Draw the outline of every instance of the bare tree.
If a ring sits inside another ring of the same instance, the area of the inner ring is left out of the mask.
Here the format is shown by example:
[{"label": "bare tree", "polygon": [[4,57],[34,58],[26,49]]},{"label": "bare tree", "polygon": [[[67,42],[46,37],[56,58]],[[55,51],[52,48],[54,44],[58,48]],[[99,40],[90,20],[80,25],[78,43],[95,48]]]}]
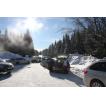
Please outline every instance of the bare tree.
[{"label": "bare tree", "polygon": [[[64,32],[67,33],[71,33],[76,31],[74,30],[81,29],[78,31],[82,32],[80,31],[85,31],[86,35],[94,42],[103,47],[106,49],[106,17],[69,17],[67,18],[66,19],[67,24],[68,22],[68,26],[65,28],[60,29],[59,32],[60,30],[63,34]],[[69,26],[70,24],[74,26],[74,28],[73,28]]]}]

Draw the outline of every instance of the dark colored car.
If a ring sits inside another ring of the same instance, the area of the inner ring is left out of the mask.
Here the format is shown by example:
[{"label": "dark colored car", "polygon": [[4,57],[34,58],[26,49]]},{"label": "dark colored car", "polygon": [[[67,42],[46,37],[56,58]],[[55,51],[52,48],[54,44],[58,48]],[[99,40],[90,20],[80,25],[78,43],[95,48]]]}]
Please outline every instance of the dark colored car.
[{"label": "dark colored car", "polygon": [[43,67],[47,67],[47,63],[50,58],[51,57],[44,56],[46,57],[42,57],[42,59],[40,63]]},{"label": "dark colored car", "polygon": [[57,59],[55,61],[51,61],[51,65],[50,63],[48,63],[47,68],[51,71],[57,71],[67,73],[70,71],[70,65],[68,61],[67,62],[67,69],[65,71],[63,68],[63,64],[64,60],[65,60],[70,56],[66,54],[59,54],[58,56],[57,54]]},{"label": "dark colored car", "polygon": [[1,58],[0,61],[0,73],[3,74],[1,73],[5,74],[3,73],[9,73],[10,74],[14,69],[14,67],[12,63],[4,62]]}]

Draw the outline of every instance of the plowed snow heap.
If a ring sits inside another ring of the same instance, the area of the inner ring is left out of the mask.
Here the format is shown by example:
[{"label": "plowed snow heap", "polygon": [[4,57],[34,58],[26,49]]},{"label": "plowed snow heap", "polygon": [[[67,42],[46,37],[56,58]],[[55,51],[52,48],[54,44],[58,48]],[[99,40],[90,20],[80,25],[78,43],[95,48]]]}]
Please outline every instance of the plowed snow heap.
[{"label": "plowed snow heap", "polygon": [[10,52],[6,51],[2,52],[0,52],[0,58],[5,59],[17,58],[21,58],[23,56],[16,54],[14,54]]}]

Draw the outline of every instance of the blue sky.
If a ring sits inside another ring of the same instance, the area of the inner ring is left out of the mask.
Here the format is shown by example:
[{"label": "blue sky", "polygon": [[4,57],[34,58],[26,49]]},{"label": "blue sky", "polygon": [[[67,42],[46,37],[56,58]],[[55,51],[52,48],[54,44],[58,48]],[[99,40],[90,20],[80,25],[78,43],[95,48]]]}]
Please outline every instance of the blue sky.
[{"label": "blue sky", "polygon": [[0,29],[2,34],[3,34],[5,29],[7,28],[9,33],[11,31],[17,34],[18,32],[18,34],[22,33],[22,35],[25,33],[27,28],[28,28],[32,37],[34,45],[34,48],[39,51],[40,50],[48,48],[50,44],[54,43],[56,39],[57,42],[58,40],[63,38],[63,33],[62,35],[59,31],[59,33],[56,32],[61,29],[61,28],[66,26],[65,18],[63,17],[0,17]]}]

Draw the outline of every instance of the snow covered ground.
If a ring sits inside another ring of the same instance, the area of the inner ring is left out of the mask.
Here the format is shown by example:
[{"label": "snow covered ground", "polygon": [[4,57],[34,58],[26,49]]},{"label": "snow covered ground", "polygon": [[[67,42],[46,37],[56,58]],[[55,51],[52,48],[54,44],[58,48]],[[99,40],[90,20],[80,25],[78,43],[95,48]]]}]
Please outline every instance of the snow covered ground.
[{"label": "snow covered ground", "polygon": [[45,67],[43,67],[39,64],[41,63],[32,63],[30,64],[16,65],[14,68],[13,72],[10,74],[0,74],[0,87],[85,87],[83,83],[83,82],[82,78],[80,78],[77,76],[71,73],[67,74],[61,73],[51,72]]},{"label": "snow covered ground", "polygon": [[[40,67],[42,66],[38,63],[39,64],[32,64],[32,63],[28,65],[23,65],[15,66],[15,68],[12,74],[12,77],[6,78],[9,76],[5,76],[1,75],[0,79],[1,81],[0,86],[75,86],[73,87],[78,86],[84,86],[83,81],[82,79],[84,74],[83,74],[85,69],[86,69],[87,66],[94,62],[98,61],[99,59],[95,57],[91,56],[85,56],[77,54],[70,54],[68,60],[70,64],[71,68],[70,69],[71,72],[69,74],[55,73],[50,73],[48,69],[45,67]],[[9,59],[19,57],[23,57],[17,54],[15,54],[5,51],[7,52],[0,52],[0,58],[5,59]],[[20,77],[21,79],[20,75],[24,76],[23,75],[25,72],[25,80],[23,80],[23,76],[21,80]],[[42,76],[46,76],[44,77],[42,79]],[[17,72],[17,74],[13,73],[16,72]],[[42,55],[39,56],[42,57]],[[10,82],[12,83],[7,83]],[[19,80],[20,78],[20,82]],[[7,80],[4,80],[5,79]],[[21,83],[18,83],[19,82]],[[27,82],[29,83],[26,83]]]}]

